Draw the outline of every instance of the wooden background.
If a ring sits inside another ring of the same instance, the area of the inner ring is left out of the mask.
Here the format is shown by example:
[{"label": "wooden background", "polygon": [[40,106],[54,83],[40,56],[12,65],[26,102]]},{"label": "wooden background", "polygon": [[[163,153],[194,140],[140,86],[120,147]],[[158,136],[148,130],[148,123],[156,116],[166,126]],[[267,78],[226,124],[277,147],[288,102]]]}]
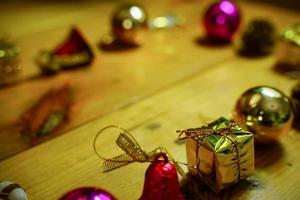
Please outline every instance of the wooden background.
[{"label": "wooden background", "polygon": [[[145,171],[148,165],[135,163],[107,174],[101,173],[101,162],[93,152],[92,143],[96,133],[105,125],[116,124],[130,130],[146,150],[151,150],[161,145],[167,148],[177,160],[185,161],[185,145],[176,142],[177,135],[174,130],[190,127],[199,126],[221,116],[230,117],[235,102],[241,93],[252,86],[267,85],[278,88],[288,95],[296,81],[274,72],[273,67],[276,62],[276,55],[255,59],[244,58],[236,55],[236,41],[231,45],[215,47],[200,41],[204,34],[198,18],[211,1],[183,1],[179,0],[143,2],[151,18],[166,13],[175,12],[186,18],[183,26],[166,30],[150,30],[144,45],[137,49],[119,52],[106,52],[98,49],[97,44],[102,36],[109,31],[109,16],[117,2],[79,1],[71,4],[66,1],[60,2],[11,2],[0,4],[0,31],[10,36],[20,47],[23,70],[20,76],[20,84],[0,89],[0,160],[0,179],[18,181],[27,191],[30,199],[37,200],[57,199],[66,192],[76,187],[89,185],[101,187],[110,191],[120,199],[137,200],[142,191]],[[299,133],[293,129],[278,145],[256,148],[256,172],[252,179],[257,183],[255,187],[246,187],[233,192],[231,198],[236,199],[300,199],[300,191],[297,184],[300,180],[299,171]],[[57,134],[66,133],[42,144],[31,148],[14,128],[19,116],[37,102],[40,97],[52,87],[58,87],[68,82],[73,89],[74,97],[71,109],[71,119]],[[64,39],[73,24],[78,26],[89,42],[97,56],[90,68],[64,72],[52,77],[44,78],[31,78],[39,75],[39,71],[33,59],[42,48],[52,48]],[[240,6],[243,13],[243,24],[255,17],[267,17],[281,30],[298,20],[300,16],[298,12],[263,4],[240,1]],[[101,150],[107,157],[117,155],[119,151],[114,144],[116,134],[107,134],[100,142]]]}]

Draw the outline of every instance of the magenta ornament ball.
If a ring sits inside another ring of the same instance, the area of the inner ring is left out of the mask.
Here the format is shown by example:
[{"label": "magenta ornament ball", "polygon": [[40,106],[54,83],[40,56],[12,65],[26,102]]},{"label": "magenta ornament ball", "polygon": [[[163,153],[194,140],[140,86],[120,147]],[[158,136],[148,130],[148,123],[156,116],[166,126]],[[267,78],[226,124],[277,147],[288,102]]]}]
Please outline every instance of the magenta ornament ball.
[{"label": "magenta ornament ball", "polygon": [[113,195],[102,189],[93,187],[81,187],[83,188],[78,188],[71,191],[66,194],[62,197],[61,196],[60,200],[117,200]]},{"label": "magenta ornament ball", "polygon": [[224,0],[220,0],[209,7],[204,16],[204,21],[203,19],[204,26],[206,30],[207,36],[212,39],[227,41],[231,40],[233,35],[237,30],[239,26],[241,18],[240,10],[239,9],[237,5],[232,1]]}]

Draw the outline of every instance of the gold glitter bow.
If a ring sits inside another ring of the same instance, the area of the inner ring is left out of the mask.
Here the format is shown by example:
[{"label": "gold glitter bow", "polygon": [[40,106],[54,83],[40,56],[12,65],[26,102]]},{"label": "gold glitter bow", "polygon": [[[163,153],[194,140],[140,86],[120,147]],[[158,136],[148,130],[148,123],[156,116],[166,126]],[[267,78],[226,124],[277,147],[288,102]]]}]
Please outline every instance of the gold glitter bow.
[{"label": "gold glitter bow", "polygon": [[[185,177],[185,174],[183,170],[179,165],[170,155],[165,148],[161,147],[159,147],[149,152],[148,153],[144,151],[135,139],[127,130],[120,127],[118,126],[113,125],[105,127],[103,129],[99,131],[95,137],[94,142],[94,150],[98,157],[104,160],[103,167],[103,172],[107,172],[116,169],[134,162],[141,162],[139,163],[148,162],[152,162],[154,159],[155,155],[156,155],[161,152],[166,153],[168,157],[174,165],[177,171],[181,176]],[[112,128],[116,128],[120,130],[121,132],[118,137],[116,141],[116,143],[125,153],[122,154],[112,158],[105,158],[99,154],[96,147],[96,143],[99,136],[102,133],[106,130]]]},{"label": "gold glitter bow", "polygon": [[[178,130],[175,132],[179,133],[178,139],[181,140],[185,140],[190,138],[194,140],[198,143],[198,141],[203,141],[208,138],[208,137],[213,135],[217,135],[225,137],[230,141],[235,152],[235,158],[237,166],[238,175],[238,179],[239,181],[241,176],[240,172],[241,168],[239,151],[238,150],[238,142],[237,142],[235,137],[232,132],[232,129],[242,122],[238,122],[236,123],[230,123],[227,127],[223,128],[219,128],[217,129],[206,127],[206,126],[198,128],[193,128],[182,130]],[[199,172],[199,168],[200,161],[197,155],[197,166],[191,166],[197,169]]]}]

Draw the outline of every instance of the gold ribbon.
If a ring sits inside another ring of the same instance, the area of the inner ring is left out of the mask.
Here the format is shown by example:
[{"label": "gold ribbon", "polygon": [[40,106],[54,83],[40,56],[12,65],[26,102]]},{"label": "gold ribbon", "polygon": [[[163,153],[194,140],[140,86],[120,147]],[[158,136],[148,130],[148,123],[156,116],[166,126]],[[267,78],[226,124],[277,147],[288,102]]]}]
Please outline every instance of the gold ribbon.
[{"label": "gold ribbon", "polygon": [[[103,172],[107,172],[124,166],[134,162],[141,162],[139,163],[148,162],[152,162],[157,154],[162,152],[166,154],[171,162],[173,163],[177,171],[181,176],[185,177],[185,174],[183,170],[179,165],[180,162],[176,162],[170,155],[165,148],[159,147],[147,153],[141,147],[132,135],[127,130],[115,125],[111,125],[103,128],[97,133],[95,137],[93,146],[95,152],[100,159],[104,160],[103,165]],[[115,157],[111,158],[105,158],[97,151],[96,144],[98,138],[105,130],[115,128],[121,131],[116,141],[115,141],[118,146],[124,151],[124,153]]]},{"label": "gold ribbon", "polygon": [[[193,128],[182,130],[178,130],[175,132],[179,133],[178,139],[181,140],[185,140],[190,138],[194,140],[198,143],[199,141],[203,142],[206,138],[212,135],[216,135],[223,136],[231,142],[233,146],[235,152],[236,158],[235,158],[237,166],[238,172],[238,180],[240,180],[241,176],[240,172],[241,168],[240,161],[240,157],[238,149],[238,142],[236,141],[236,137],[234,136],[232,132],[232,128],[236,126],[242,122],[238,122],[236,123],[230,123],[227,127],[223,128],[216,129],[205,127],[197,128]],[[197,169],[199,173],[199,170],[200,158],[198,163],[197,161],[197,166],[191,166]]]}]

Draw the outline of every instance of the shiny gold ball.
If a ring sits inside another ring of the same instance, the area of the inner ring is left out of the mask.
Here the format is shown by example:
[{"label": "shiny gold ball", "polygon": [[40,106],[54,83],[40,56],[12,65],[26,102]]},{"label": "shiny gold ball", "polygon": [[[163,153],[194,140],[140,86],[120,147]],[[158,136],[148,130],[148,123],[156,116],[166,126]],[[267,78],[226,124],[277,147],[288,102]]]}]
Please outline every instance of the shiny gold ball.
[{"label": "shiny gold ball", "polygon": [[112,19],[112,31],[117,40],[122,43],[128,45],[135,45],[133,46],[140,45],[143,41],[143,32],[146,30],[147,26],[147,15],[145,10],[142,6],[135,4],[127,4],[120,6],[114,13]]},{"label": "shiny gold ball", "polygon": [[300,116],[300,82],[298,82],[293,88],[292,90],[291,97],[295,110],[296,117],[299,118]]},{"label": "shiny gold ball", "polygon": [[276,50],[277,62],[277,67],[279,70],[279,72],[282,72],[290,76],[295,76],[299,75],[300,67],[300,23],[296,23],[286,29],[281,36],[279,41],[278,42]]},{"label": "shiny gold ball", "polygon": [[294,118],[292,106],[290,99],[277,89],[265,86],[260,86],[249,89],[241,95],[237,102],[235,107],[234,118],[235,121],[241,121],[241,126],[247,129],[255,134],[255,138],[256,142],[261,143],[266,143],[278,140],[282,136],[286,134],[290,131],[292,124],[293,118]]}]

